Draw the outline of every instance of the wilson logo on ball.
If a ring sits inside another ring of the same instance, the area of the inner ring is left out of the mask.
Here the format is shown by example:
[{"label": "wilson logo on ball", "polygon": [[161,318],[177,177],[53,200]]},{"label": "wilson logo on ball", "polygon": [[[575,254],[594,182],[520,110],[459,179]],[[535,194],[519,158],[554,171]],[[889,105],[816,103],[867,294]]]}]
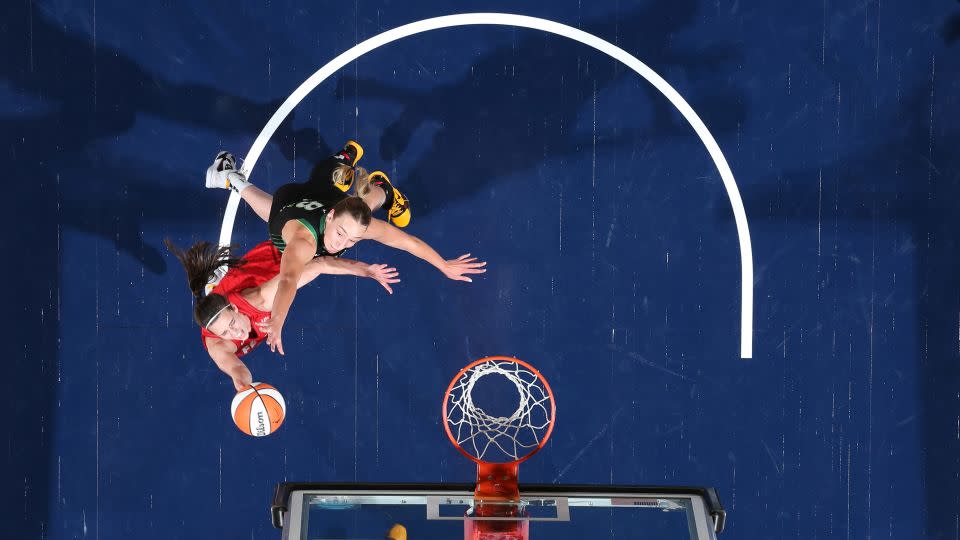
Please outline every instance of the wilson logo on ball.
[{"label": "wilson logo on ball", "polygon": [[231,412],[234,422],[240,430],[249,435],[260,437],[268,435],[276,431],[282,423],[285,417],[285,402],[279,391],[270,385],[263,383],[254,383],[236,394],[231,405]]}]

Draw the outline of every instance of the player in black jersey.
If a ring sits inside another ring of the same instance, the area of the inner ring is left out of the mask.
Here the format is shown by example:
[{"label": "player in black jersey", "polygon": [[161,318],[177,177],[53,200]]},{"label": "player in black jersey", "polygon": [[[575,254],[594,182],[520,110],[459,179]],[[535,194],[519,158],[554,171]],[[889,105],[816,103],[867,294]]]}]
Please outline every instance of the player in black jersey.
[{"label": "player in black jersey", "polygon": [[[250,183],[240,171],[236,170],[233,156],[222,151],[207,172],[206,184],[208,188],[234,189],[268,225],[271,240],[282,253],[278,286],[269,323],[264,329],[269,335],[267,341],[271,348],[284,354],[281,337],[282,327],[296,293],[296,286],[305,265],[316,256],[338,256],[361,240],[375,240],[392,247],[406,251],[432,264],[450,279],[471,282],[470,274],[485,273],[485,263],[467,253],[455,259],[445,260],[425,242],[396,228],[408,225],[410,218],[409,202],[390,182],[386,175],[379,171],[368,173],[355,165],[363,155],[362,146],[350,140],[341,151],[315,165],[307,182],[286,184],[277,189],[272,197]],[[387,207],[391,224],[372,217],[372,211]],[[354,184],[356,196],[346,194]]]}]

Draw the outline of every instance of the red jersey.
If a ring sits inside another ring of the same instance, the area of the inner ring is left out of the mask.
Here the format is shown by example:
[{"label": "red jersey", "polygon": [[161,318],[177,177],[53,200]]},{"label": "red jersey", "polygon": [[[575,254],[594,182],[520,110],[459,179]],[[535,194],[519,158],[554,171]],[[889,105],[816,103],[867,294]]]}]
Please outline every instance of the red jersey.
[{"label": "red jersey", "polygon": [[[265,340],[266,335],[260,332],[256,324],[270,317],[270,311],[261,311],[247,302],[241,295],[241,291],[258,286],[276,276],[279,272],[281,254],[270,241],[266,241],[252,248],[243,258],[247,262],[238,268],[231,268],[212,291],[212,293],[221,294],[237,307],[238,312],[249,317],[251,324],[251,332],[247,339],[239,340],[231,340],[237,347],[236,356],[241,357]],[[223,339],[205,328],[201,328],[201,339],[205,349],[207,337]]]},{"label": "red jersey", "polygon": [[212,292],[226,296],[231,292],[238,291],[258,286],[279,274],[281,254],[269,240],[257,245],[241,258],[247,262],[240,267],[230,269],[217,285],[213,288]]}]

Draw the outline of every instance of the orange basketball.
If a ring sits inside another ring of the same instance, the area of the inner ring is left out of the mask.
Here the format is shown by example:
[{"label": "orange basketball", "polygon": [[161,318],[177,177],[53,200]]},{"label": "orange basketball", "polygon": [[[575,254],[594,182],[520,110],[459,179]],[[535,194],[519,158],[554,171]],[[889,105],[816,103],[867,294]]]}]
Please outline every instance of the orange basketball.
[{"label": "orange basketball", "polygon": [[268,435],[276,431],[282,423],[285,417],[285,402],[279,391],[270,385],[263,383],[254,383],[236,394],[232,402],[231,411],[234,422],[240,430],[249,435],[260,437]]}]

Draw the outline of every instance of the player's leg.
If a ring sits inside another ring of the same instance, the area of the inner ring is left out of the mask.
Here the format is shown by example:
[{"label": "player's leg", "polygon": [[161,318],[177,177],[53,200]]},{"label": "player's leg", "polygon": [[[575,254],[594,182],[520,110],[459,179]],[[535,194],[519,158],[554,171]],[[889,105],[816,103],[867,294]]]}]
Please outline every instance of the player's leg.
[{"label": "player's leg", "polygon": [[268,221],[273,200],[273,196],[265,192],[254,185],[250,184],[247,189],[240,192],[241,197],[262,220]]},{"label": "player's leg", "polygon": [[402,193],[393,186],[386,174],[381,171],[375,171],[368,174],[365,184],[358,184],[358,195],[362,197],[371,209],[375,210],[381,207],[387,209],[389,221],[398,227],[405,227],[410,223],[411,213],[409,201]]},{"label": "player's leg", "polygon": [[307,183],[322,191],[331,185],[343,192],[347,192],[355,185],[355,194],[363,199],[372,212],[380,208],[386,208],[391,222],[400,227],[406,226],[410,220],[410,206],[408,200],[391,183],[386,174],[381,171],[369,173],[356,165],[363,154],[363,149],[357,142],[349,140],[339,152],[315,165]]},{"label": "player's leg", "polygon": [[240,171],[236,170],[234,157],[229,152],[220,152],[206,172],[206,188],[214,188],[231,189],[237,192],[241,197],[262,220],[268,221],[273,197],[267,193],[250,183]]},{"label": "player's leg", "polygon": [[361,197],[363,200],[372,211],[375,211],[382,207],[386,201],[386,194],[384,189],[373,189],[369,182],[369,175],[357,183],[357,196]]},{"label": "player's leg", "polygon": [[363,148],[355,141],[349,140],[342,149],[333,155],[316,163],[312,169],[306,184],[321,190],[333,186],[341,192],[345,193],[349,191],[354,182],[356,164],[363,155]]},{"label": "player's leg", "polygon": [[379,171],[368,174],[361,168],[357,167],[357,163],[363,155],[363,149],[357,142],[350,140],[345,143],[344,147],[332,156],[317,163],[313,168],[306,184],[316,196],[322,199],[329,198],[331,186],[345,193],[355,186],[355,194],[361,197],[371,210],[376,210],[382,207],[387,209],[391,220],[397,226],[407,226],[410,217],[409,204],[404,196],[393,187],[385,173]]}]

